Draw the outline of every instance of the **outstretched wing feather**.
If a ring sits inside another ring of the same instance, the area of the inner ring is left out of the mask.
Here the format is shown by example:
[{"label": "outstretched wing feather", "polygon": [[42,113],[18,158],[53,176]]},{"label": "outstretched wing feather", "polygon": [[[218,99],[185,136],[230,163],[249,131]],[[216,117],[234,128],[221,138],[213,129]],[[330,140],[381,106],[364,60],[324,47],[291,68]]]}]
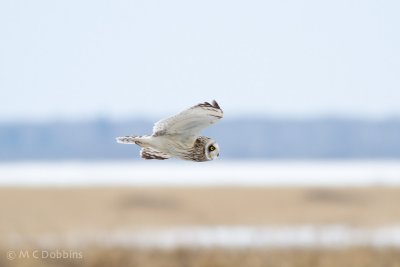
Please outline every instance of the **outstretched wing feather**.
[{"label": "outstretched wing feather", "polygon": [[199,135],[201,131],[212,124],[216,123],[220,119],[223,117],[223,112],[215,100],[211,104],[207,102],[202,103],[194,106],[182,112],[175,116],[165,119],[161,120],[154,125],[153,130],[153,136],[157,136],[169,134],[178,134],[195,136]]},{"label": "outstretched wing feather", "polygon": [[140,156],[145,159],[154,159],[163,160],[168,159],[172,156],[163,152],[161,152],[152,148],[146,147],[147,148],[142,148],[140,152]]}]

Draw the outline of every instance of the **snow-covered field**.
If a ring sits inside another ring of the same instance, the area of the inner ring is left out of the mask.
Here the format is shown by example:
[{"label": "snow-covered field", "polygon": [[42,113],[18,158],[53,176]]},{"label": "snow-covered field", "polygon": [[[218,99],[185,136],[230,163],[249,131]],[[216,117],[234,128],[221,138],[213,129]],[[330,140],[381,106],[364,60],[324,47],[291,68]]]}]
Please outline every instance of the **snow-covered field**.
[{"label": "snow-covered field", "polygon": [[302,186],[355,186],[384,185],[391,186],[400,185],[400,161],[238,161],[198,163],[174,161],[170,162],[130,161],[112,162],[34,162],[0,163],[0,186],[65,186],[118,185],[159,186],[223,186],[227,185],[248,186],[283,186],[287,185]]},{"label": "snow-covered field", "polygon": [[[166,248],[184,247],[189,248],[197,247],[206,248],[216,247],[223,248],[285,248],[339,248],[358,246],[381,247],[400,247],[400,226],[388,226],[370,229],[366,228],[356,228],[344,225],[330,225],[318,226],[314,225],[266,226],[227,226],[222,225],[210,227],[185,227],[171,228],[163,230],[157,229],[129,232],[131,231],[103,232],[89,233],[91,232],[71,233],[60,236],[44,235],[39,238],[30,241],[41,247],[72,247],[77,248],[94,245],[99,246]],[[26,244],[26,237],[11,235],[6,242],[15,246],[22,246]]]}]

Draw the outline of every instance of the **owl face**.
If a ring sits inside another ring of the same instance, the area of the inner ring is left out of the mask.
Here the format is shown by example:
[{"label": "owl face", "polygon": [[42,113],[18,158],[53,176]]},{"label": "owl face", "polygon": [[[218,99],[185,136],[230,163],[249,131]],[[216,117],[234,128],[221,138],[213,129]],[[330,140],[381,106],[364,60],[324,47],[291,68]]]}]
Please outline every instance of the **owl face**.
[{"label": "owl face", "polygon": [[205,147],[205,153],[208,160],[213,160],[219,156],[219,150],[220,150],[219,146],[215,141],[211,140],[207,143]]}]

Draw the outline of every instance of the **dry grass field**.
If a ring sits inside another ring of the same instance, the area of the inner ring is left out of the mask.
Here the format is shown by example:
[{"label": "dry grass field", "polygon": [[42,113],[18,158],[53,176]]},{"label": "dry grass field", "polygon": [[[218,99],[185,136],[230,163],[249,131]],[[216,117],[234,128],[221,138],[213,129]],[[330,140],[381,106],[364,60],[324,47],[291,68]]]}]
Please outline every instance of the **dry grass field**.
[{"label": "dry grass field", "polygon": [[[38,267],[129,267],[248,267],[334,267],[338,266],[353,267],[396,267],[400,266],[400,250],[394,250],[388,249],[382,250],[366,248],[357,248],[337,250],[292,250],[288,249],[270,250],[187,250],[183,249],[169,250],[149,250],[127,249],[100,249],[93,248],[83,251],[83,259],[25,259],[7,260],[4,256],[0,260],[0,266],[5,267],[19,267],[23,266]],[[0,254],[6,255],[5,250]]]},{"label": "dry grass field", "polygon": [[61,233],[66,231],[83,230],[93,230],[132,229],[192,225],[274,225],[307,224],[346,224],[354,226],[374,226],[400,224],[400,188],[386,187],[332,188],[272,188],[268,187],[260,188],[241,187],[165,188],[146,187],[142,188],[99,188],[0,188],[0,208],[1,212],[0,235],[15,232],[23,234]]},{"label": "dry grass field", "polygon": [[270,250],[252,249],[245,250],[217,249],[204,249],[200,250],[184,249],[164,250],[94,246],[79,248],[83,254],[83,259],[24,259],[8,260],[6,255],[10,245],[10,237],[17,235],[26,243],[13,244],[13,249],[37,249],[29,241],[44,235],[62,236],[73,232],[111,232],[121,230],[127,231],[198,225],[286,225],[312,224],[316,225],[343,224],[359,227],[375,227],[400,224],[400,188],[382,187],[334,188],[267,188],[235,187],[157,188],[153,187],[129,188],[0,188],[0,205],[1,215],[0,224],[1,248],[0,267],[23,266],[79,266],[86,267],[141,266],[145,267],[170,266],[228,266],[232,267],[239,266],[319,266],[323,267],[338,266],[400,266],[400,250],[387,248],[309,249],[274,249]]}]

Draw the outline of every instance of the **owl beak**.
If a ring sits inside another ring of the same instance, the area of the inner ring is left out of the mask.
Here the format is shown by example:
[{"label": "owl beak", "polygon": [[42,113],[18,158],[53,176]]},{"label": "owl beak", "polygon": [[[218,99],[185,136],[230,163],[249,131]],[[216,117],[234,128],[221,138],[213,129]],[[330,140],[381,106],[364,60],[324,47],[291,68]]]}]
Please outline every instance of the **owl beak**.
[{"label": "owl beak", "polygon": [[218,152],[217,157],[219,157],[219,153]]}]

